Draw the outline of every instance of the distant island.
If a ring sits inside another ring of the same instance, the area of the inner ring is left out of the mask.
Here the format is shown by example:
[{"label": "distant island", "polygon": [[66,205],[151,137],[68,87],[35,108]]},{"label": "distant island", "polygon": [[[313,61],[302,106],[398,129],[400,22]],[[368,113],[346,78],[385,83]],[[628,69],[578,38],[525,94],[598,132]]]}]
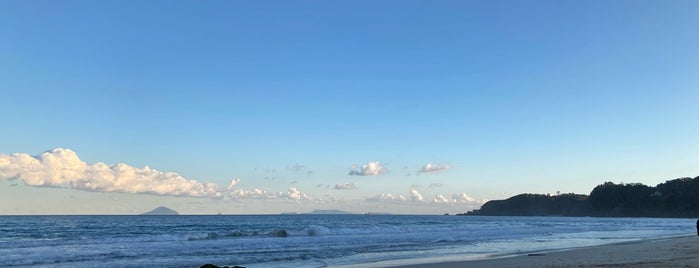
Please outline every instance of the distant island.
[{"label": "distant island", "polygon": [[583,216],[606,217],[699,217],[699,177],[691,178],[687,177],[667,181],[652,187],[638,183],[618,184],[611,182],[606,182],[594,188],[589,195],[577,194],[546,195],[540,194],[520,194],[504,200],[495,200],[487,202],[479,209],[471,211],[461,215],[506,216]]},{"label": "distant island", "polygon": [[146,213],[140,215],[178,215],[180,214],[176,211],[166,207],[162,206],[157,208],[156,208],[153,210]]},{"label": "distant island", "polygon": [[323,210],[319,209],[316,209],[309,213],[305,213],[308,214],[318,214],[327,215],[346,214],[354,214],[352,213],[340,210],[332,209]]}]

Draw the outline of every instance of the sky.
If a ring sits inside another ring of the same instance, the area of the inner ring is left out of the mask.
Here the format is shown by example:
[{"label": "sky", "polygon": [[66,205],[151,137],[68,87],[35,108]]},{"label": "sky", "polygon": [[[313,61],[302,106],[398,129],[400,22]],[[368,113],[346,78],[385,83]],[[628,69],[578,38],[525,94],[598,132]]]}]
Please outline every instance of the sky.
[{"label": "sky", "polygon": [[238,214],[306,212],[318,209],[409,214],[461,213],[478,208],[488,200],[503,199],[521,193],[587,193],[605,181],[654,185],[674,178],[699,176],[699,1],[141,1],[4,1],[0,3],[0,214],[137,214],[164,205],[186,214]]}]

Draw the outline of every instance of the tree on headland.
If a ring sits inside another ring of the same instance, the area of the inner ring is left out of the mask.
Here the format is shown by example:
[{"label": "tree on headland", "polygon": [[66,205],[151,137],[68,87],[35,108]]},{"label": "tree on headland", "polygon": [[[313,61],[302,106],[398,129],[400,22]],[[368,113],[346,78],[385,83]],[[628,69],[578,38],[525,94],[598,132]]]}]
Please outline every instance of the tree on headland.
[{"label": "tree on headland", "polygon": [[555,196],[536,194],[521,194],[505,200],[495,200],[487,202],[479,210],[469,211],[466,215],[519,216],[592,216],[615,217],[696,217],[699,213],[699,177],[669,180],[654,187],[647,186],[639,183],[620,183],[606,182],[595,187],[591,192],[589,196],[576,194],[564,194]]},{"label": "tree on headland", "polygon": [[590,194],[589,201],[594,211],[601,212],[609,212],[611,215],[600,215],[603,216],[625,215],[628,216],[640,216],[651,208],[653,188],[639,183],[621,184],[615,184],[611,182],[607,182],[594,188]]}]

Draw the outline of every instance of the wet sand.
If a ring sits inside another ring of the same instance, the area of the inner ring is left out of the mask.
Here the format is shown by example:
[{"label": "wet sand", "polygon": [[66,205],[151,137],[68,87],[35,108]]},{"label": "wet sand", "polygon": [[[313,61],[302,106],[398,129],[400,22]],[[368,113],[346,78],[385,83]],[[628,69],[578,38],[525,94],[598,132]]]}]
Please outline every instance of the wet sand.
[{"label": "wet sand", "polygon": [[541,252],[529,253],[510,257],[480,260],[417,264],[394,266],[404,268],[425,268],[429,267],[444,268],[474,268],[479,267],[528,268],[549,267],[553,268],[574,267],[639,267],[643,268],[660,267],[699,267],[699,238],[695,235],[656,239],[565,250],[552,252]]}]

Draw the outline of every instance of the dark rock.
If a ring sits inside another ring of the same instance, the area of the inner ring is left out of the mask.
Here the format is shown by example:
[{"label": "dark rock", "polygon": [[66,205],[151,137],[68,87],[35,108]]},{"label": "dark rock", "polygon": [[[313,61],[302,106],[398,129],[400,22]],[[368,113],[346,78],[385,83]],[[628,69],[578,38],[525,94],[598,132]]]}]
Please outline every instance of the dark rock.
[{"label": "dark rock", "polygon": [[277,230],[270,233],[271,236],[282,237],[286,237],[288,236],[288,232],[286,230],[282,229],[278,230]]}]

